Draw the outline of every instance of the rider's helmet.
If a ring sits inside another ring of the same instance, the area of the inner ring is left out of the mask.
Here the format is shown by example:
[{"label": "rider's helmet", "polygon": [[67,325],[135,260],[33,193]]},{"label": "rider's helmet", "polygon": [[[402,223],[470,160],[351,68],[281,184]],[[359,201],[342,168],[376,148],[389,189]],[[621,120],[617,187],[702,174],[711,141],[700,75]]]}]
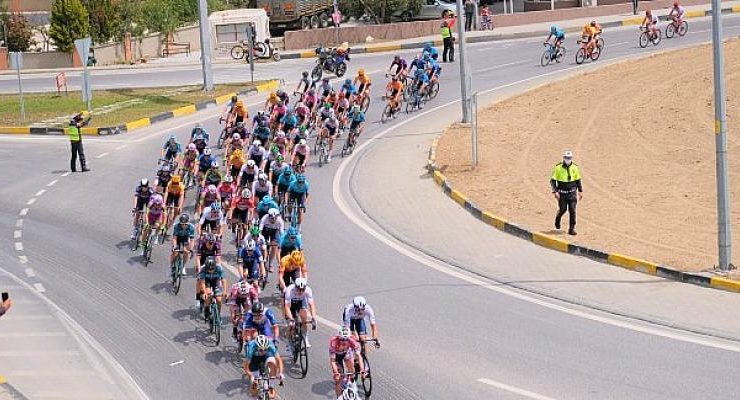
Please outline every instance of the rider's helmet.
[{"label": "rider's helmet", "polygon": [[296,176],[298,177],[296,178],[298,183],[305,183],[306,179],[305,175],[304,174],[300,174]]},{"label": "rider's helmet", "polygon": [[233,177],[229,174],[224,177],[224,181],[225,183],[229,183],[233,182]]},{"label": "rider's helmet", "polygon": [[221,209],[221,204],[218,202],[214,202],[210,207],[212,213],[216,213],[220,211]]},{"label": "rider's helmet", "polygon": [[215,257],[211,256],[209,256],[206,260],[205,264],[205,268],[210,269],[214,269],[216,266],[216,261]]},{"label": "rider's helmet", "polygon": [[400,55],[395,55],[394,57],[394,61],[397,62],[399,62],[401,58]]},{"label": "rider's helmet", "polygon": [[292,262],[296,264],[303,264],[304,260],[304,256],[302,251],[298,250],[293,250],[290,254]]},{"label": "rider's helmet", "polygon": [[238,123],[237,121],[236,127],[239,129],[243,129],[244,127],[245,126],[243,121],[239,121]]},{"label": "rider's helmet", "polygon": [[365,70],[362,68],[361,67],[358,71],[358,76],[365,76]]},{"label": "rider's helmet", "polygon": [[254,240],[250,239],[246,241],[245,249],[248,251],[254,251],[256,248],[256,244]]},{"label": "rider's helmet", "polygon": [[338,331],[338,337],[342,340],[348,340],[351,336],[351,332],[348,326],[342,326]]},{"label": "rider's helmet", "polygon": [[239,133],[235,133],[232,135],[232,139],[234,140],[238,140],[241,139],[241,135],[240,137]]},{"label": "rider's helmet", "polygon": [[307,71],[303,71],[302,74],[303,77],[306,78],[309,76],[309,72]]},{"label": "rider's helmet", "polygon": [[273,91],[273,92],[270,93],[269,98],[272,100],[276,100],[278,96],[277,97],[277,93]]},{"label": "rider's helmet", "polygon": [[[250,229],[250,233],[251,235],[256,237],[256,236],[260,235],[261,231],[259,227],[259,226],[256,225],[251,227]],[[247,190],[246,188],[245,190]]]},{"label": "rider's helmet", "polygon": [[327,102],[325,102],[324,105],[324,109],[331,109],[331,103]]},{"label": "rider's helmet", "polygon": [[212,161],[211,164],[211,168],[213,168],[217,169],[219,167],[219,163],[216,161]]},{"label": "rider's helmet", "polygon": [[328,77],[324,77],[322,80],[322,82],[327,83],[329,83],[330,79]]},{"label": "rider's helmet", "polygon": [[260,147],[262,144],[260,140],[259,139],[255,139],[257,140],[254,140],[253,145],[256,147]]},{"label": "rider's helmet", "polygon": [[649,9],[647,9],[645,13],[646,13],[646,16],[650,16],[652,15],[652,11]]},{"label": "rider's helmet", "polygon": [[235,95],[231,97],[231,101],[232,103],[236,103],[238,101],[238,97]]},{"label": "rider's helmet", "polygon": [[211,194],[216,194],[217,190],[216,186],[214,185],[210,185],[207,187],[207,191]]},{"label": "rider's helmet", "polygon": [[256,302],[252,305],[251,310],[252,314],[260,314],[264,313],[265,309],[264,304],[263,304],[259,302]]},{"label": "rider's helmet", "polygon": [[307,282],[306,278],[299,278],[295,280],[295,286],[296,288],[301,290],[305,290],[307,286]]},{"label": "rider's helmet", "polygon": [[171,134],[169,137],[169,141],[173,142],[176,141],[177,138],[175,134]]},{"label": "rider's helmet", "polygon": [[557,27],[554,25],[550,27],[550,32],[551,34],[555,34],[557,31]]},{"label": "rider's helmet", "polygon": [[282,162],[284,161],[284,157],[280,154],[279,153],[276,157],[276,161],[278,162]]},{"label": "rider's helmet", "polygon": [[212,152],[210,148],[206,147],[204,150],[204,155],[211,155]]},{"label": "rider's helmet", "polygon": [[593,20],[590,22],[590,26],[595,27],[596,27],[596,22],[597,21]]},{"label": "rider's helmet", "polygon": [[673,7],[676,8],[679,6],[679,2],[678,1],[674,1],[673,3]]},{"label": "rider's helmet", "polygon": [[182,213],[179,218],[179,222],[183,224],[187,224],[189,221],[189,214],[185,213]]},{"label": "rider's helmet", "polygon": [[140,181],[140,186],[143,187],[148,187],[149,183],[148,179],[146,178],[142,178]]},{"label": "rider's helmet", "polygon": [[155,194],[152,199],[153,204],[158,205],[162,205],[163,203],[163,199],[161,195],[157,194]]},{"label": "rider's helmet", "polygon": [[196,150],[196,145],[194,143],[190,143],[188,146],[188,150],[192,151]]},{"label": "rider's helmet", "polygon": [[352,84],[352,80],[348,78],[346,80],[345,78],[344,84],[346,85],[350,85]]},{"label": "rider's helmet", "polygon": [[366,308],[367,302],[365,298],[361,296],[357,296],[353,298],[353,304],[354,308],[362,310]]},{"label": "rider's helmet", "polygon": [[249,295],[249,287],[247,283],[247,282],[242,280],[242,281],[239,282],[238,287],[238,293],[242,296],[246,296],[248,293]]},{"label": "rider's helmet", "polygon": [[254,160],[252,159],[251,159],[247,161],[247,165],[249,168],[253,168],[256,164]]},{"label": "rider's helmet", "polygon": [[299,144],[300,145],[305,146],[307,143],[306,139],[300,139]]},{"label": "rider's helmet", "polygon": [[255,340],[256,345],[258,349],[263,351],[268,349],[269,345],[269,341],[266,335],[258,335]]},{"label": "rider's helmet", "polygon": [[172,176],[172,182],[176,184],[177,184],[181,183],[181,179],[180,175],[176,175]]},{"label": "rider's helmet", "polygon": [[243,189],[241,193],[241,197],[247,199],[251,197],[251,191],[248,189]]},{"label": "rider's helmet", "polygon": [[277,106],[279,107],[283,107],[284,105],[284,104],[283,100],[279,100],[281,101],[278,101]]},{"label": "rider's helmet", "polygon": [[214,244],[216,241],[215,235],[211,234],[213,233],[208,233],[205,238],[205,240],[207,243]]},{"label": "rider's helmet", "polygon": [[[274,218],[278,216],[279,214],[279,210],[276,208],[270,208],[268,211],[269,216],[273,217]],[[264,197],[263,200],[264,202]]]},{"label": "rider's helmet", "polygon": [[260,173],[258,176],[258,180],[261,181],[266,181],[267,179],[267,175],[264,173]]},{"label": "rider's helmet", "polygon": [[429,61],[431,57],[430,54],[430,53],[425,52],[423,55],[423,60],[425,61]]}]

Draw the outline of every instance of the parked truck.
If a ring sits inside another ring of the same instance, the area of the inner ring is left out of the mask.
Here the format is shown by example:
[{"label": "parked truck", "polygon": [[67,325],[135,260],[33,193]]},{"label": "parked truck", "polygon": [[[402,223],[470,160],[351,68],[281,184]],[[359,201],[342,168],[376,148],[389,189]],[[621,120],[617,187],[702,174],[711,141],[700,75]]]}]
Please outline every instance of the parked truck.
[{"label": "parked truck", "polygon": [[270,20],[270,27],[271,31],[283,31],[293,29],[307,29],[325,27],[331,25],[331,14],[333,11],[333,0],[257,0],[257,7],[265,10]]}]

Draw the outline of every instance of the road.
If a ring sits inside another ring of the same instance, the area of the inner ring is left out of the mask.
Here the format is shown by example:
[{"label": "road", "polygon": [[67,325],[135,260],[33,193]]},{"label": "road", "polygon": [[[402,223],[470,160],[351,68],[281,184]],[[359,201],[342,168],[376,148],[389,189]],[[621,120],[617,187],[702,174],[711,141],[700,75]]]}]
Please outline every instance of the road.
[{"label": "road", "polygon": [[[334,331],[342,305],[358,294],[366,295],[378,314],[384,348],[371,353],[376,381],[375,399],[524,399],[661,399],[738,398],[740,390],[728,377],[740,371],[740,344],[663,328],[521,292],[496,290],[488,281],[434,261],[385,237],[361,229],[335,205],[331,185],[340,163],[338,156],[330,166],[309,169],[312,195],[303,229],[313,288],[323,322],[312,336],[311,367],[306,379],[291,377],[280,391],[283,399],[328,399],[332,390],[325,345]],[[166,281],[166,248],[155,248],[153,265],[145,268],[129,249],[131,192],[140,177],[151,177],[164,135],[175,131],[183,141],[191,125],[201,120],[210,131],[217,130],[216,111],[211,109],[182,119],[168,121],[124,136],[87,140],[86,147],[93,173],[61,176],[68,164],[64,138],[4,138],[0,168],[14,173],[3,176],[0,203],[1,248],[13,253],[14,242],[8,233],[14,229],[16,210],[30,208],[23,229],[23,251],[46,289],[46,293],[108,350],[152,399],[173,398],[187,399],[245,397],[237,357],[228,343],[214,347],[192,308],[194,279],[188,277],[179,296],[170,295]],[[554,79],[574,71],[573,47],[565,64],[545,69],[537,66],[542,47],[536,39],[470,45],[474,87],[483,90],[541,76]],[[636,28],[608,31],[605,37],[607,47],[599,63],[636,54],[695,44],[709,39],[708,21],[692,21],[692,31],[685,39],[665,41],[657,48],[638,49]],[[372,73],[373,82],[384,82],[382,75],[390,54],[353,56],[350,73],[361,67]],[[444,65],[440,96],[429,106],[450,102],[459,97],[456,66]],[[369,123],[362,141],[392,126],[403,124],[405,115],[388,124]],[[305,59],[284,64],[290,80],[311,63]],[[375,90],[368,121],[380,121],[379,89]],[[137,81],[161,79],[161,75],[198,74],[182,71],[136,75]],[[740,31],[740,18],[726,18],[728,37]],[[411,134],[423,132],[429,121],[401,126]],[[531,254],[532,264],[550,254],[540,248]],[[339,188],[344,199],[353,197],[345,178]],[[8,271],[23,277],[23,265],[8,265]],[[453,112],[444,112],[434,117],[454,119]],[[111,82],[124,78],[111,73]],[[359,162],[354,156],[344,163]],[[361,213],[350,203],[350,211]],[[37,199],[28,206],[29,196]]]}]

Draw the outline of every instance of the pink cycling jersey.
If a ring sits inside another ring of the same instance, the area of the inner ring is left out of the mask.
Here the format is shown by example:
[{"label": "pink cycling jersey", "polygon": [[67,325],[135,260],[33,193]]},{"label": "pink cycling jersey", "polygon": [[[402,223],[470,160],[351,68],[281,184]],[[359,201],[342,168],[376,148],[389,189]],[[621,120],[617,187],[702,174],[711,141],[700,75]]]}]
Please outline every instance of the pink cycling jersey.
[{"label": "pink cycling jersey", "polygon": [[343,340],[338,336],[334,336],[330,341],[329,348],[329,352],[332,357],[339,355],[345,355],[345,357],[349,356],[350,358],[354,356],[354,353],[360,351],[360,345],[354,337],[351,337],[347,340]]}]

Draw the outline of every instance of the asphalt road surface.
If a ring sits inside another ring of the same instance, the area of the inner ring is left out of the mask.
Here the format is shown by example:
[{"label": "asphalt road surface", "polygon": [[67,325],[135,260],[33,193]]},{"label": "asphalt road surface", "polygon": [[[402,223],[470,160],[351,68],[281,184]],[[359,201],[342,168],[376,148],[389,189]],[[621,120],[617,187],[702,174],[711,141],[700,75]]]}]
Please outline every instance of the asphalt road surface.
[{"label": "asphalt road surface", "polygon": [[[644,331],[619,326],[625,319],[524,294],[530,301],[495,290],[478,278],[441,265],[438,269],[396,248],[360,229],[337,209],[332,196],[332,180],[342,159],[337,156],[329,166],[310,168],[311,197],[303,230],[312,286],[322,322],[311,335],[310,372],[303,380],[291,373],[279,397],[286,399],[329,399],[334,395],[328,368],[327,342],[339,320],[341,307],[358,294],[364,294],[378,313],[383,348],[370,353],[375,379],[374,399],[654,399],[739,398],[740,390],[730,377],[739,372],[738,344],[702,337],[713,345],[676,340],[673,333],[655,334],[650,324],[632,321]],[[243,398],[247,396],[239,367],[241,361],[228,341],[229,325],[224,326],[226,342],[215,347],[193,308],[194,280],[188,276],[178,297],[171,295],[167,281],[167,247],[157,247],[149,268],[129,248],[131,194],[140,177],[152,177],[163,139],[173,131],[184,141],[194,123],[201,120],[211,132],[217,132],[217,110],[213,109],[121,136],[85,139],[92,173],[61,176],[68,168],[68,145],[64,138],[1,138],[0,168],[8,173],[0,177],[0,225],[6,233],[0,237],[0,249],[13,253],[11,235],[18,209],[29,207],[23,231],[24,251],[46,289],[46,295],[68,313],[109,351],[152,399]],[[538,66],[542,45],[535,39],[478,44],[469,47],[475,90],[482,90],[538,77],[555,78],[577,69],[574,62],[575,39],[568,39],[570,53],[563,64],[545,68]],[[709,41],[708,21],[692,20],[688,37],[664,41],[657,48],[639,49],[637,28],[610,30],[605,33],[606,48],[599,62]],[[382,70],[390,63],[391,54],[353,56],[349,74],[361,67],[371,72],[376,86],[363,141],[405,118],[380,126]],[[459,98],[458,67],[444,64],[440,95],[429,106],[447,103]],[[198,70],[136,72],[139,85],[170,80],[197,82]],[[312,67],[312,60],[292,60],[279,63],[281,69],[261,72],[293,83],[300,70]],[[95,83],[130,84],[128,72],[94,75]],[[734,36],[740,28],[740,19],[728,17],[726,36]],[[576,311],[570,314],[540,305],[541,300]],[[425,129],[425,120],[404,127],[410,134]],[[532,262],[549,255],[545,249],[531,252]],[[31,205],[25,204],[39,189],[49,189]],[[6,269],[23,277],[21,264]],[[346,198],[353,196],[345,183],[340,189]],[[42,86],[41,77],[27,84]],[[404,155],[388,154],[388,162]],[[596,317],[584,319],[579,312]],[[249,100],[262,104],[262,97]]]}]

